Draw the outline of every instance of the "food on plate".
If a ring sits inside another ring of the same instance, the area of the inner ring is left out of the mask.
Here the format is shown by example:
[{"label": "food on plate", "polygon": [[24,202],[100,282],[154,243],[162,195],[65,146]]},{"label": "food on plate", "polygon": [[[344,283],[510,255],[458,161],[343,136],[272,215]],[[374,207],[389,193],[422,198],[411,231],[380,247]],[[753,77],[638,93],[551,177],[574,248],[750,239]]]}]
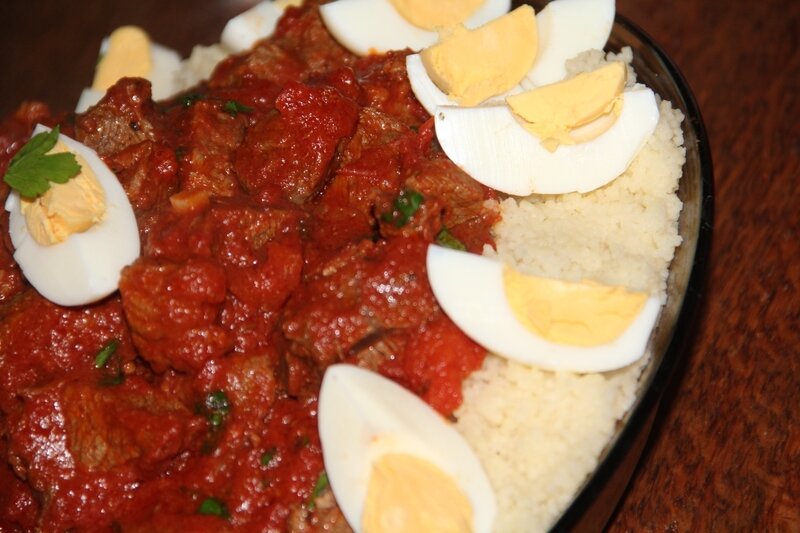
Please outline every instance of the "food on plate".
[{"label": "food on plate", "polygon": [[495,500],[492,488],[476,456],[451,424],[417,396],[392,381],[373,372],[350,365],[332,365],[326,369],[319,396],[319,432],[327,476],[335,497],[345,516],[355,531],[459,531],[490,532],[494,521]]},{"label": "food on plate", "polygon": [[175,85],[174,76],[180,65],[180,56],[176,51],[151,41],[149,36],[143,29],[136,26],[123,26],[113,31],[101,44],[99,58],[95,71],[95,76],[91,87],[84,89],[76,106],[76,112],[83,112],[100,99],[108,88],[112,86],[119,79],[126,76],[146,78],[151,82],[153,97],[158,100],[172,95],[180,88]]},{"label": "food on plate", "polygon": [[[437,32],[433,28],[462,24],[468,28],[478,27],[506,13],[510,8],[511,2],[507,0],[484,0],[475,11],[458,9],[441,9],[440,4],[420,1],[380,0],[338,0],[322,5],[320,11],[323,20],[327,28],[340,44],[355,54],[363,55],[384,53],[393,50],[402,50],[407,48],[416,51],[434,44],[437,39]],[[468,12],[472,13],[465,21],[462,17]],[[460,4],[452,1],[453,6]],[[430,9],[435,5],[437,9]]]},{"label": "food on plate", "polygon": [[[28,170],[14,185],[5,202],[5,208],[9,215],[9,232],[14,249],[14,258],[28,281],[47,299],[60,305],[73,306],[95,302],[117,290],[122,269],[139,257],[139,234],[132,207],[117,178],[91,148],[54,130],[37,125],[28,150],[23,149],[9,166],[6,177],[13,176],[16,168],[26,166]],[[77,169],[63,182],[52,182],[45,191],[28,188],[33,180],[50,178],[59,170],[44,161],[52,154],[74,154]],[[49,144],[34,146],[35,140],[46,141],[50,132]]]},{"label": "food on plate", "polygon": [[[573,282],[524,275],[494,259],[432,245],[428,250],[427,263],[429,280],[437,300],[449,317],[469,336],[493,353],[545,369],[579,372],[601,372],[619,369],[632,363],[644,355],[647,342],[661,306],[660,298],[588,281]],[[475,287],[466,293],[463,287]]]},{"label": "food on plate", "polygon": [[[562,59],[563,74],[545,84],[532,84],[520,67],[513,87],[473,107],[441,101],[432,107],[416,94],[411,66],[417,50],[436,43],[437,29],[469,17],[465,27],[477,27],[508,12],[508,2],[456,2],[439,12],[423,2],[342,0],[328,3],[308,0],[301,6],[271,3],[230,22],[222,44],[198,48],[171,73],[179,92],[154,103],[151,82],[139,77],[118,78],[91,108],[65,117],[28,103],[0,124],[0,168],[14,183],[26,152],[65,167],[36,182],[93,190],[66,240],[46,248],[61,247],[102,227],[114,200],[92,159],[102,161],[132,212],[133,224],[102,250],[124,245],[135,250],[111,291],[88,305],[73,305],[40,288],[24,261],[14,260],[21,213],[0,221],[12,238],[0,251],[0,486],[9,493],[0,506],[0,529],[163,531],[384,531],[399,514],[410,531],[441,527],[461,531],[544,532],[570,504],[636,397],[638,378],[650,359],[646,340],[664,299],[669,263],[680,240],[676,223],[682,206],[676,192],[683,162],[681,114],[636,81],[630,48],[613,53],[583,48]],[[382,9],[427,34],[425,45],[361,42],[355,53],[342,35],[356,36],[370,9]],[[24,147],[37,123],[59,128],[67,148],[74,139],[94,151],[74,163],[94,170],[104,194],[84,185],[69,155]],[[458,158],[469,149],[507,174],[487,180]],[[503,138],[474,120],[499,115],[516,131]],[[607,3],[592,2],[590,25],[606,25]],[[36,260],[45,277],[57,277],[64,260]],[[504,317],[498,328],[518,324],[498,345],[490,320]],[[579,0],[553,0],[552,13],[572,10]],[[547,35],[542,20],[547,8],[536,16],[540,52]],[[506,144],[526,151],[501,157]],[[494,9],[494,15],[474,24],[469,21]]]}]

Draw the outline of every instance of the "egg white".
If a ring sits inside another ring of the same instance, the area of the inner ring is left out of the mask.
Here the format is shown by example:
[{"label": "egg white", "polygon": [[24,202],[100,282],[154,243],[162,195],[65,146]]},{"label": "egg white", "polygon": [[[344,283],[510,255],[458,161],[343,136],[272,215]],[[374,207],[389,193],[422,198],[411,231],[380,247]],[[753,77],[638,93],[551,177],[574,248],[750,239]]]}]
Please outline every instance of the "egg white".
[{"label": "egg white", "polygon": [[[133,210],[125,192],[116,177],[91,148],[60,133],[59,140],[72,151],[81,155],[93,170],[105,194],[106,212],[102,220],[84,232],[70,235],[64,242],[48,246],[39,245],[29,233],[25,219],[20,210],[20,196],[15,190],[10,193],[4,207],[9,213],[9,232],[14,249],[14,259],[19,265],[25,277],[42,296],[58,305],[71,306],[87,304],[101,299],[117,290],[122,269],[133,262],[140,255],[140,238]],[[37,125],[34,134],[50,130],[43,126]]]},{"label": "egg white", "polygon": [[253,7],[229,20],[224,27],[220,39],[222,46],[234,53],[238,53],[248,49],[257,41],[271,35],[274,31],[280,18],[283,14],[286,6],[285,2],[278,2],[271,0],[264,0]]},{"label": "egg white", "polygon": [[328,367],[323,379],[318,402],[318,424],[325,467],[330,485],[339,506],[349,524],[357,533],[361,531],[363,510],[372,467],[375,461],[386,453],[406,453],[430,461],[452,477],[472,504],[475,533],[490,532],[496,512],[495,495],[477,457],[460,434],[436,412],[417,396],[381,375],[352,365],[339,364]]},{"label": "egg white", "polygon": [[523,326],[517,319],[506,298],[503,277],[503,263],[483,256],[430,245],[427,255],[427,266],[429,282],[440,306],[459,328],[476,342],[496,354],[523,363],[554,371],[603,372],[621,368],[637,360],[644,355],[648,341],[661,307],[660,299],[649,297],[640,313],[621,336],[609,343],[592,347],[570,346],[546,340]]},{"label": "egg white", "polygon": [[612,29],[615,15],[615,0],[554,0],[546,5],[536,16],[539,43],[536,62],[521,84],[528,89],[560,81],[566,77],[566,61],[587,50],[604,48]]},{"label": "egg white", "polygon": [[[436,32],[419,28],[404,19],[388,0],[339,0],[320,6],[320,13],[323,21],[330,32],[338,42],[355,54],[365,55],[409,48],[414,51],[418,51],[435,43],[439,37]],[[478,27],[508,12],[511,6],[510,0],[488,0],[463,24],[468,28]]]},{"label": "egg white", "polygon": [[435,128],[438,140],[448,157],[473,178],[487,186],[508,194],[523,196],[531,194],[557,194],[573,192],[587,192],[605,185],[623,173],[653,132],[658,121],[659,112],[654,93],[649,88],[637,87],[623,93],[622,111],[612,126],[601,135],[589,141],[572,145],[560,145],[553,153],[543,147],[539,138],[526,130],[507,105],[490,105],[471,108],[462,107],[438,106],[435,112]]}]

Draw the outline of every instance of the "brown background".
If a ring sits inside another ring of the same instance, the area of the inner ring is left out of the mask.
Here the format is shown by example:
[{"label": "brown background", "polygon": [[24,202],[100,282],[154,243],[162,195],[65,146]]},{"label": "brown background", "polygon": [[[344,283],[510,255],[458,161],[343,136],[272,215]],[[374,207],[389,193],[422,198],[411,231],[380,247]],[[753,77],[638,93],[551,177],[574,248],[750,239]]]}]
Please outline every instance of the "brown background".
[{"label": "brown background", "polygon": [[[708,129],[714,162],[716,215],[709,278],[696,336],[679,379],[669,392],[642,461],[609,527],[610,531],[800,531],[800,192],[800,2],[793,0],[744,1],[740,0],[618,0],[616,9],[650,34],[682,70],[697,98]],[[142,0],[134,2],[84,1],[0,0],[0,116],[12,111],[24,97],[42,99],[57,109],[71,109],[83,86],[90,82],[101,38],[120,24],[133,23],[146,27],[156,41],[188,54],[192,43],[216,42],[225,20],[254,1]]]}]

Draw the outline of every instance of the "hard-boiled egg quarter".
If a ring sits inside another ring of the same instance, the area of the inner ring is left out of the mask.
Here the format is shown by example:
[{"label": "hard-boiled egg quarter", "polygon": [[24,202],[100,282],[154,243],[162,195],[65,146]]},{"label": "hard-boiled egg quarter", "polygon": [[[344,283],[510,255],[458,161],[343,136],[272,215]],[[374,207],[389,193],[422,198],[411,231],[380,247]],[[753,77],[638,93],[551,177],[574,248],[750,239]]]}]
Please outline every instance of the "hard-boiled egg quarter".
[{"label": "hard-boiled egg quarter", "polygon": [[[476,533],[491,531],[496,509],[495,496],[481,465],[473,451],[451,424],[418,397],[392,381],[373,372],[355,366],[340,364],[327,368],[321,387],[318,408],[318,422],[325,467],[330,485],[338,504],[351,527],[358,533],[363,531],[362,521],[374,466],[386,457],[393,455],[410,456],[433,465],[456,483],[471,504],[474,529]],[[422,497],[429,487],[419,487],[417,494],[412,494],[411,498]]]},{"label": "hard-boiled egg quarter", "polygon": [[505,193],[523,196],[531,194],[559,194],[573,192],[587,192],[605,185],[623,173],[651,135],[658,121],[659,112],[654,93],[648,88],[635,88],[622,94],[621,113],[610,128],[592,140],[572,145],[560,145],[553,152],[543,146],[540,139],[526,130],[506,105],[490,105],[471,108],[443,106],[437,108],[435,116],[435,128],[438,140],[448,157],[473,178],[487,186]]},{"label": "hard-boiled egg quarter", "polygon": [[[133,210],[124,190],[116,177],[92,149],[79,142],[61,134],[58,139],[72,152],[80,156],[79,163],[89,165],[105,196],[105,210],[101,220],[82,232],[70,234],[64,241],[49,245],[39,244],[29,231],[28,224],[21,210],[22,201],[19,194],[12,190],[4,207],[9,213],[9,231],[14,250],[14,257],[26,278],[43,297],[59,305],[70,306],[92,303],[114,292],[118,287],[121,270],[135,260],[140,254],[140,242],[136,219]],[[48,130],[40,125],[35,129],[34,134]]]},{"label": "hard-boiled egg quarter", "polygon": [[[505,266],[502,262],[482,256],[431,245],[428,251],[427,261],[428,277],[437,300],[444,311],[463,332],[490,351],[513,360],[547,369],[580,372],[602,372],[624,367],[643,356],[661,306],[659,298],[643,296],[641,306],[617,337],[601,344],[587,346],[581,343],[554,342],[537,331],[522,324],[506,296]],[[629,310],[616,310],[615,302],[599,301],[597,316],[591,316],[586,320],[617,319],[616,314],[627,316]],[[555,321],[580,322],[576,317],[544,317],[531,317],[549,326]],[[580,296],[583,291],[582,284],[566,284],[573,290],[565,292],[568,297]],[[620,298],[618,289],[598,291],[612,299]],[[546,301],[541,304],[545,310],[555,308],[564,302]],[[596,324],[578,324],[577,329],[593,330]],[[520,295],[524,298],[545,298],[542,294]],[[575,299],[574,305],[586,306],[586,299]],[[623,293],[622,300],[630,295]]]},{"label": "hard-boiled egg quarter", "polygon": [[[435,43],[437,39],[437,32],[414,25],[401,15],[390,0],[338,0],[320,6],[320,13],[326,26],[337,41],[352,52],[361,55],[365,55],[409,48],[415,52]],[[507,12],[510,8],[511,0],[486,0],[463,24],[469,28],[477,27]]]},{"label": "hard-boiled egg quarter", "polygon": [[174,50],[152,42],[144,30],[135,26],[123,26],[118,28],[101,43],[100,58],[97,66],[92,87],[84,89],[76,106],[76,112],[83,112],[98,102],[108,88],[124,76],[143,77],[151,82],[153,99],[158,100],[169,97],[179,89],[175,76],[181,65],[180,55]]}]

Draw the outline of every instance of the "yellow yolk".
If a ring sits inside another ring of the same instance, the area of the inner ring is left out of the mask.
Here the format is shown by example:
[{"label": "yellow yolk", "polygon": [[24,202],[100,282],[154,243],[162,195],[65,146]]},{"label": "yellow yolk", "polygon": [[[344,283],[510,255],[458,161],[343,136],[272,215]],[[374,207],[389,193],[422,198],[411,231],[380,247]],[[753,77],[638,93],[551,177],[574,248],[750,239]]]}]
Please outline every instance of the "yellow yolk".
[{"label": "yellow yolk", "polygon": [[274,4],[278,7],[285,10],[289,7],[298,7],[302,5],[302,0],[274,0]]},{"label": "yellow yolk", "polygon": [[526,275],[506,266],[503,273],[504,285],[507,299],[516,317],[524,326],[544,339],[561,344],[580,346],[595,346],[611,342],[622,334],[639,314],[647,299],[647,294],[629,291],[621,287],[606,286],[591,281],[569,282]]},{"label": "yellow yolk", "polygon": [[474,30],[469,30],[457,25],[446,35],[442,35],[439,43],[421,52],[420,56],[428,74],[434,83],[453,100],[464,106],[476,105],[490,97],[500,94],[516,86],[532,66],[536,58],[538,38],[534,9],[527,5],[523,6]]},{"label": "yellow yolk", "polygon": [[407,454],[386,454],[375,462],[368,487],[362,522],[364,533],[418,533],[427,531],[441,533],[471,533],[473,529],[472,508],[469,501],[452,478],[430,462]]},{"label": "yellow yolk", "polygon": [[456,25],[465,22],[486,0],[440,0],[436,1],[426,0],[390,0],[390,2],[400,14],[404,18],[412,24],[423,29],[430,30]]},{"label": "yellow yolk", "polygon": [[105,91],[122,77],[147,77],[153,69],[150,40],[146,32],[137,26],[123,26],[113,31],[109,37],[107,50],[99,62],[96,69],[92,89],[99,91]]},{"label": "yellow yolk", "polygon": [[[542,139],[544,145],[552,151],[560,144],[574,144],[592,139],[610,127],[621,111],[621,95],[625,86],[627,70],[623,62],[612,62],[594,71],[580,74],[570,79],[544,86],[519,94],[510,96],[506,99],[513,112],[523,119],[526,129]],[[587,127],[596,120],[601,122],[593,128]]]},{"label": "yellow yolk", "polygon": [[[106,210],[105,194],[91,168],[81,155],[75,154],[76,159],[81,168],[80,173],[63,184],[53,183],[44,194],[34,199],[21,198],[20,209],[25,218],[28,231],[37,243],[44,246],[55,244],[63,241],[72,234],[83,232],[102,220]],[[49,153],[69,152],[68,148],[59,141]]]}]

